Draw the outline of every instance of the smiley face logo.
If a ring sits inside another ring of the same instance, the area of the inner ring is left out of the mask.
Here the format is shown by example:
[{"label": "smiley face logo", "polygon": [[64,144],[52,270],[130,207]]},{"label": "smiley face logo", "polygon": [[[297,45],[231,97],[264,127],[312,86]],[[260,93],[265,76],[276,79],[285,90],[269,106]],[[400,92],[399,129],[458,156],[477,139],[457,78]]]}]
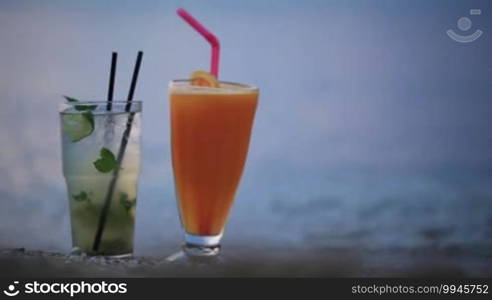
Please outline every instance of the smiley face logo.
[{"label": "smiley face logo", "polygon": [[10,284],[7,289],[3,291],[4,294],[10,297],[18,295],[20,291],[15,289],[15,285],[19,283],[19,281],[14,281],[14,284]]},{"label": "smiley face logo", "polygon": [[[481,30],[477,30],[471,34],[465,35],[457,33],[454,30],[450,29],[446,32],[449,37],[457,42],[464,43],[469,43],[474,41],[478,39],[483,33]],[[457,26],[462,32],[466,32],[470,29],[472,25],[472,21],[467,17],[460,17],[457,22]],[[481,10],[479,9],[471,9],[470,11],[470,15],[481,15]]]}]

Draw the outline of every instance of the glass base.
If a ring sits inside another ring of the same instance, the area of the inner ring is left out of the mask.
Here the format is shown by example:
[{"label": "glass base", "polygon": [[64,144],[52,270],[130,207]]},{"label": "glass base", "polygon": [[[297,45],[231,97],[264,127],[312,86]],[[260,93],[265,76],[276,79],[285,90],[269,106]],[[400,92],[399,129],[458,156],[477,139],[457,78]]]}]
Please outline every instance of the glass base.
[{"label": "glass base", "polygon": [[102,257],[110,259],[122,259],[134,257],[132,252],[128,253],[118,254],[104,254],[90,253],[82,251],[79,247],[73,247],[70,252],[69,255],[81,255],[89,257]]},{"label": "glass base", "polygon": [[211,236],[202,236],[185,233],[185,242],[182,247],[182,250],[167,257],[166,261],[170,263],[174,263],[192,265],[200,265],[204,264],[207,265],[220,263],[221,259],[218,259],[220,251],[220,242],[222,234]]},{"label": "glass base", "polygon": [[111,255],[88,255],[91,256],[102,256],[109,259],[120,259],[131,258],[133,257],[133,253],[129,253],[125,254]]},{"label": "glass base", "polygon": [[214,249],[202,249],[192,248],[186,245],[183,245],[181,250],[165,258],[164,262],[176,265],[180,265],[193,268],[198,268],[211,266],[222,265],[225,263],[224,258],[220,255],[218,255],[220,251],[218,246]]},{"label": "glass base", "polygon": [[184,244],[182,248],[183,251],[187,256],[201,258],[213,257],[217,256],[220,252],[220,245],[210,246],[199,246],[188,244]]},{"label": "glass base", "polygon": [[202,247],[206,247],[217,246],[219,245],[222,237],[222,233],[215,235],[206,236],[204,235],[194,235],[186,233],[185,233],[184,237],[186,245],[187,244]]},{"label": "glass base", "polygon": [[188,256],[205,258],[208,257],[213,257],[219,254],[220,250],[220,241],[222,237],[222,233],[218,235],[210,236],[202,236],[185,233],[185,243],[182,248],[184,253]]}]

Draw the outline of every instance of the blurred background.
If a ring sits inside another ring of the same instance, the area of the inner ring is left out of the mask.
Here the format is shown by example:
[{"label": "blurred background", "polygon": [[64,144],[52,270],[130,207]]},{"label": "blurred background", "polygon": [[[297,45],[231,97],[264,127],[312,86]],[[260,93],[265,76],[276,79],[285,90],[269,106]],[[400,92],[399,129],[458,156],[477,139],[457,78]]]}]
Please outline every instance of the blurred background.
[{"label": "blurred background", "polygon": [[[366,249],[374,251],[431,248],[439,250],[458,249],[490,258],[492,250],[492,38],[491,1],[362,0],[352,1],[267,1],[263,0],[159,1],[155,0],[125,1],[0,0],[0,247],[26,247],[30,249],[66,252],[71,248],[67,197],[61,169],[61,146],[58,110],[63,94],[83,99],[105,99],[111,51],[119,52],[115,98],[125,99],[137,50],[144,50],[144,59],[135,97],[144,101],[143,130],[143,161],[137,210],[136,251],[137,255],[166,255],[177,249],[182,237],[175,201],[170,151],[170,137],[167,83],[170,79],[185,78],[196,69],[209,69],[209,45],[175,14],[176,7],[185,7],[220,38],[222,45],[220,79],[258,85],[261,93],[247,165],[224,238],[224,253],[229,245],[267,249]],[[483,35],[471,43],[457,43],[445,33],[450,29],[465,36],[481,29]],[[457,27],[457,20],[466,16],[473,24],[467,32]],[[481,15],[470,15],[470,9],[481,9]]]}]

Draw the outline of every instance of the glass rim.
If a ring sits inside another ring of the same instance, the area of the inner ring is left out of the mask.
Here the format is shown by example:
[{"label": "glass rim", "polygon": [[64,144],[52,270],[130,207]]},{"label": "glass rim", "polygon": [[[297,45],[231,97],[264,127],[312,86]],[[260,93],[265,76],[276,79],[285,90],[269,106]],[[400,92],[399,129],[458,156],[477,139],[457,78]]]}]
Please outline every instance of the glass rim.
[{"label": "glass rim", "polygon": [[[89,101],[80,101],[74,102],[66,101],[59,103],[59,113],[64,114],[81,114],[87,112],[87,109],[83,108],[93,106],[102,107],[106,107],[109,102],[107,101],[87,100]],[[111,110],[101,110],[101,108],[95,110],[91,109],[90,111],[98,114],[125,113],[138,113],[142,111],[143,107],[143,102],[138,100],[131,101],[131,102],[120,100],[116,101],[111,101]],[[129,109],[127,112],[126,108],[129,104]],[[67,111],[72,109],[75,111]]]},{"label": "glass rim", "polygon": [[[248,90],[255,91],[259,91],[259,88],[253,85],[239,83],[235,82],[225,81],[218,80],[218,82],[222,84],[226,84],[234,86],[243,88]],[[169,86],[170,86],[181,83],[188,83],[192,80],[188,79],[176,79],[169,81]],[[203,86],[199,86],[197,87],[206,88],[217,89],[221,88]]]},{"label": "glass rim", "polygon": [[[110,101],[104,100],[80,100],[76,102],[65,101],[61,103],[63,104],[72,105],[83,105],[98,104],[96,105],[102,104],[106,104]],[[144,103],[140,100],[134,100],[130,101],[124,100],[114,100],[110,102],[114,105],[114,104],[121,105],[125,105],[129,103],[142,105]]]}]

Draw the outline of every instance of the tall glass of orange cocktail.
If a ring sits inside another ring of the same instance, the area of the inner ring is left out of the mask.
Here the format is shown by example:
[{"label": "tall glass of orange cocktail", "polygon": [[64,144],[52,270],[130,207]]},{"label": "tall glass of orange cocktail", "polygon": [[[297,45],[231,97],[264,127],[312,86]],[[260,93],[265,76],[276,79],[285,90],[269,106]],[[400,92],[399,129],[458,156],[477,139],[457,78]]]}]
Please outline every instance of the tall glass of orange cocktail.
[{"label": "tall glass of orange cocktail", "polygon": [[[194,71],[189,80],[172,80],[169,86],[171,113],[171,130],[172,158],[177,200],[182,224],[185,234],[184,252],[190,257],[214,257],[219,253],[222,234],[239,184],[246,160],[248,149],[258,98],[258,88],[242,84],[218,81],[220,43],[216,36],[206,29],[203,25],[184,9],[180,8],[176,13],[210,43],[212,49],[210,73],[203,71]],[[180,257],[181,253],[169,256],[168,261],[174,261]]]},{"label": "tall glass of orange cocktail", "polygon": [[215,82],[216,86],[196,85],[202,79],[194,80],[176,80],[171,82],[169,86],[171,114],[171,130],[172,158],[177,200],[182,224],[185,231],[185,253],[197,256],[212,256],[218,254],[222,235],[241,177],[245,165],[258,97],[258,89],[247,85],[225,82]]}]

